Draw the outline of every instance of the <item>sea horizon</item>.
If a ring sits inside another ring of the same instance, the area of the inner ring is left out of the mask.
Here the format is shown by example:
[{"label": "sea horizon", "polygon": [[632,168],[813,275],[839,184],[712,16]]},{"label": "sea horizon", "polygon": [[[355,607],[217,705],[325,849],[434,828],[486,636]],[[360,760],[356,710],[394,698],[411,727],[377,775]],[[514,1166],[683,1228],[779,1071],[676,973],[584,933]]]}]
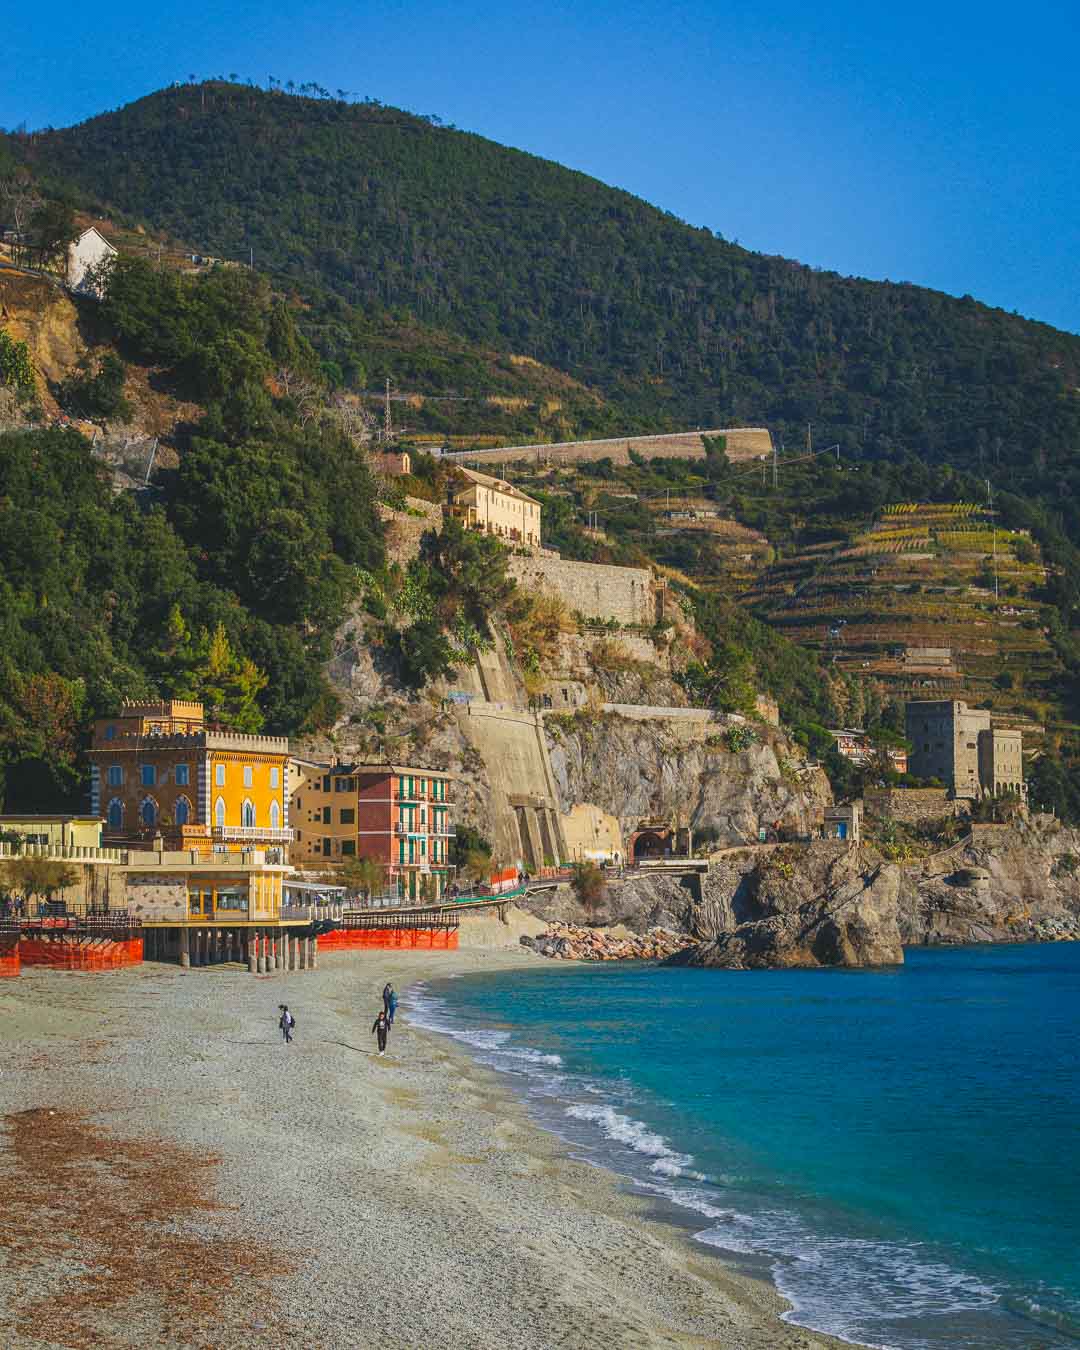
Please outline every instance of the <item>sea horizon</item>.
[{"label": "sea horizon", "polygon": [[990,1350],[1062,1350],[1080,1340],[1080,1194],[1063,1161],[1080,1121],[1080,1069],[1072,1047],[1080,1002],[1080,948],[1069,943],[908,949],[906,966],[880,970],[700,971],[633,962],[472,975],[426,982],[409,997],[410,1020],[451,1036],[510,1083],[537,1122],[563,1140],[571,1153],[618,1174],[667,1214],[674,1205],[697,1242],[774,1284],[792,1306],[785,1320],[859,1344],[909,1350],[971,1345]]}]

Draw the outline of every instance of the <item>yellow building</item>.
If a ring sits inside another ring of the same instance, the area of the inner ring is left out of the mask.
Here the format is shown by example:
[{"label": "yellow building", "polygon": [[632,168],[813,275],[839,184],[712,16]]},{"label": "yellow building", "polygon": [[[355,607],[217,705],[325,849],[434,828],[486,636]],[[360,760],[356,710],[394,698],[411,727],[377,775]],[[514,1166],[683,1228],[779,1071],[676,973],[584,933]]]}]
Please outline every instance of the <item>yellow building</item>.
[{"label": "yellow building", "polygon": [[60,851],[66,856],[71,850],[85,848],[97,849],[101,847],[103,821],[97,816],[81,816],[61,814],[37,815],[0,815],[0,836],[19,836],[22,845],[44,847]]},{"label": "yellow building", "polygon": [[541,542],[541,505],[508,482],[472,470],[457,468],[458,477],[450,484],[450,511],[466,525],[509,541],[539,547]]},{"label": "yellow building", "polygon": [[91,809],[105,818],[105,844],[147,842],[160,836],[173,846],[230,852],[246,847],[285,844],[293,837],[289,828],[288,739],[209,729],[201,703],[169,700],[159,702],[125,703],[119,716],[96,721],[89,757],[91,762]]}]

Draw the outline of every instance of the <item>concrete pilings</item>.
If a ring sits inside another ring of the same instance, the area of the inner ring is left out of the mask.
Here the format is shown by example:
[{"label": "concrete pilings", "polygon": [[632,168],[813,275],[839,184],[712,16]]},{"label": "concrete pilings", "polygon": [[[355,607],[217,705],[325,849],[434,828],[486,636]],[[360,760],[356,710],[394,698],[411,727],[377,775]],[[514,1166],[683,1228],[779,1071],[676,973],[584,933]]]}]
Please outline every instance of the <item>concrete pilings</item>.
[{"label": "concrete pilings", "polygon": [[245,933],[246,939],[246,950],[249,973],[253,975],[257,974],[257,935],[253,930],[249,929]]},{"label": "concrete pilings", "polygon": [[255,940],[258,954],[257,961],[257,973],[262,974],[267,973],[266,945],[266,935],[264,930],[256,930]]},{"label": "concrete pilings", "polygon": [[189,968],[191,964],[190,953],[190,931],[185,927],[180,929],[180,965],[184,968]]}]

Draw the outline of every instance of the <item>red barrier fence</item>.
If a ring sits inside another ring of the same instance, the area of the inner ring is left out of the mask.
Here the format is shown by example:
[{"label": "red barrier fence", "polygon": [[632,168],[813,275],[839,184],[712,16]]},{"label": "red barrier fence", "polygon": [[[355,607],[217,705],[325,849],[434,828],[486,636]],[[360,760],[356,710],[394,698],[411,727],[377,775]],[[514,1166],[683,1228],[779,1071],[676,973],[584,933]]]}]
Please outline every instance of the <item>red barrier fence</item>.
[{"label": "red barrier fence", "polygon": [[366,949],[419,949],[456,950],[458,946],[458,932],[456,928],[339,928],[320,935],[318,939],[318,948],[320,953],[332,951]]},{"label": "red barrier fence", "polygon": [[81,938],[73,939],[59,934],[55,936],[22,937],[18,945],[18,955],[21,963],[30,966],[43,966],[56,969],[98,971],[118,968],[141,963],[143,959],[143,937],[124,940]]},{"label": "red barrier fence", "polygon": [[20,957],[18,940],[0,938],[0,978],[17,977],[20,972]]}]

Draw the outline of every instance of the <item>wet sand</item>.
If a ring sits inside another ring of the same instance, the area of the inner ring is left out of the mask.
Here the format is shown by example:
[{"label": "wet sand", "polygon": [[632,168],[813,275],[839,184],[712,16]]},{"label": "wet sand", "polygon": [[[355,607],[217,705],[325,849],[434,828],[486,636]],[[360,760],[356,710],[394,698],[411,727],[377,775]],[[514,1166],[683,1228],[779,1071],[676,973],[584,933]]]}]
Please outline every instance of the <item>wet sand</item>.
[{"label": "wet sand", "polygon": [[[625,1189],[616,1176],[569,1158],[561,1142],[534,1125],[503,1083],[444,1037],[409,1026],[405,993],[386,1057],[379,1060],[371,1027],[387,978],[402,992],[416,980],[539,962],[524,950],[324,954],[318,971],[255,978],[235,966],[193,970],[150,964],[103,975],[29,970],[0,986],[4,1047],[0,1088],[0,1343],[7,1347],[253,1346],[354,1347],[711,1347],[789,1350],[842,1344],[778,1320],[786,1304],[769,1284],[738,1273]],[[294,1045],[282,1044],[275,1010],[287,1001],[298,1019]]]}]

